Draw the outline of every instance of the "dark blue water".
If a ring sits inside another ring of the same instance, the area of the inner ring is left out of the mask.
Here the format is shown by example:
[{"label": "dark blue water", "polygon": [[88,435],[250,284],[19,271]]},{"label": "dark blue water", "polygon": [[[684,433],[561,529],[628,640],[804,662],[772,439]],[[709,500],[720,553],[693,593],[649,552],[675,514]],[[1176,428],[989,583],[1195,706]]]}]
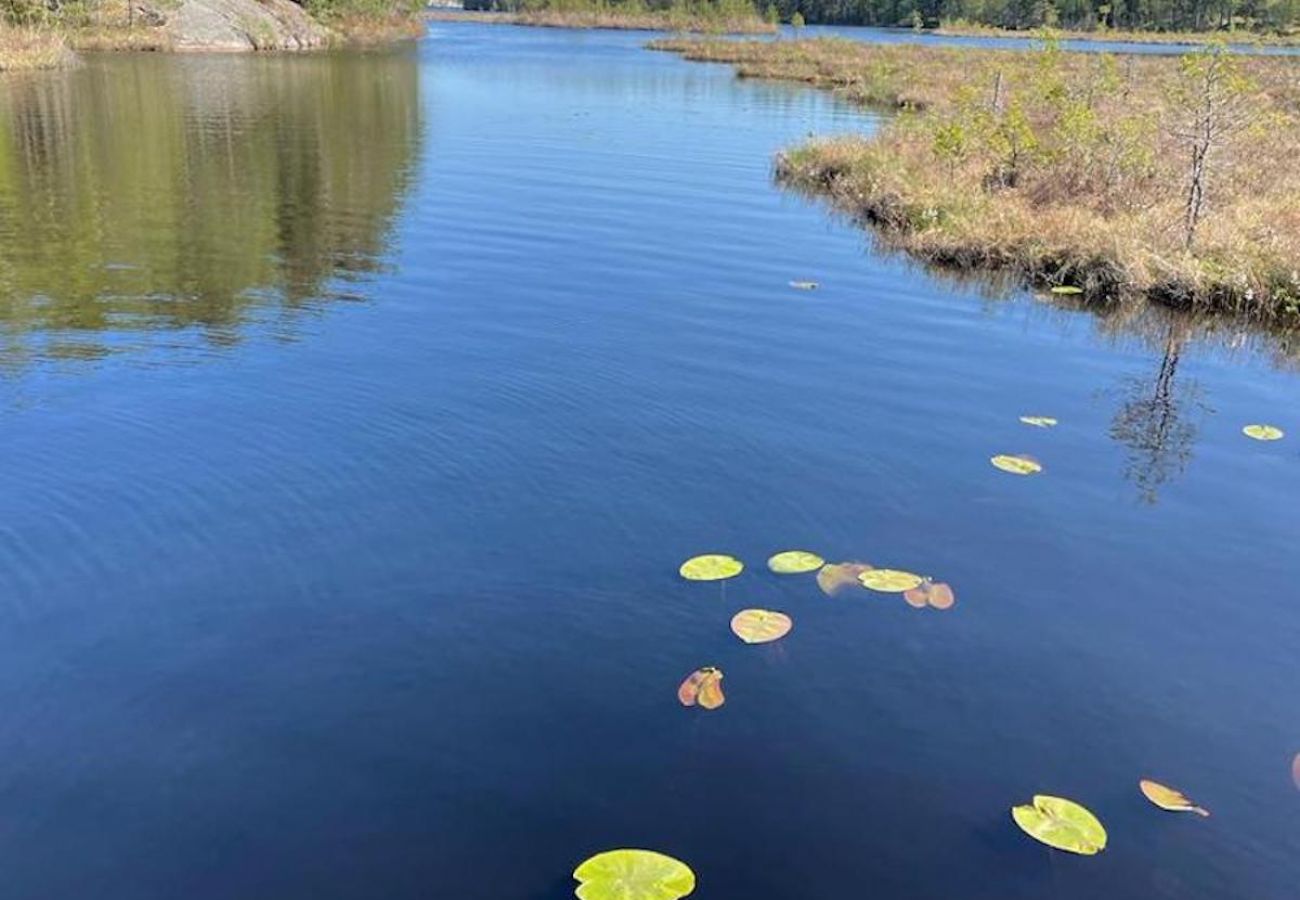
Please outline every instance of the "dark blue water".
[{"label": "dark blue water", "polygon": [[[1293,350],[1270,337],[1143,312],[1078,313],[1013,290],[955,282],[872,250],[865,234],[770,184],[771,153],[809,133],[872,128],[872,119],[808,89],[733,79],[730,70],[640,50],[637,36],[438,24],[417,49],[394,54],[299,58],[106,58],[51,81],[0,83],[6,174],[0,190],[3,469],[0,480],[0,840],[6,897],[35,898],[564,899],[576,863],[610,846],[654,847],[691,863],[703,898],[1287,899],[1300,876],[1300,796],[1289,775],[1300,741],[1296,648],[1300,645],[1300,413]],[[767,574],[766,556],[791,547],[935,574],[957,588],[954,610],[920,612],[884,595],[822,596],[811,578]],[[1055,855],[1015,830],[1007,810],[1041,791],[1085,802],[1110,829],[1110,847],[1095,859]],[[787,610],[796,626],[779,644],[745,647],[726,628],[745,605]],[[678,706],[677,683],[706,663],[726,671],[727,705],[710,713]],[[737,554],[750,568],[724,588],[678,579],[681,560],[709,550]],[[1136,790],[1142,776],[1177,785],[1215,813],[1209,820],[1158,812]],[[1047,472],[1021,480],[991,468],[990,455],[1032,452]],[[1261,445],[1239,434],[1252,421],[1288,428],[1287,440]],[[1031,412],[1061,419],[1051,432],[1019,424]]]}]

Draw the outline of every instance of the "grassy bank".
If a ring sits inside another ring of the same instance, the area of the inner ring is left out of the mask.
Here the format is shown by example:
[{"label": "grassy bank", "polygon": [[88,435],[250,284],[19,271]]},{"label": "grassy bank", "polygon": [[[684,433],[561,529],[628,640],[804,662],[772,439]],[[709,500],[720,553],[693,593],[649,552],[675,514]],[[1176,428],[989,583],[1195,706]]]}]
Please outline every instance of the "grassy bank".
[{"label": "grassy bank", "polygon": [[[1054,38],[1065,40],[1159,44],[1202,45],[1220,42],[1243,46],[1300,46],[1300,34],[1241,30],[1183,31],[1141,30],[1126,30],[1098,27],[1090,30],[1072,29],[1053,31]],[[930,33],[945,36],[958,36],[1000,38],[1018,38],[1035,37],[1039,32],[1035,29],[1010,29],[963,21],[945,21]]]},{"label": "grassy bank", "polygon": [[372,45],[419,37],[424,31],[423,4],[417,0],[302,0],[304,7],[312,17],[328,27],[335,36],[337,44]]},{"label": "grassy bank", "polygon": [[1061,52],[1050,42],[1037,52],[867,45],[841,40],[747,42],[673,40],[654,44],[694,59],[734,63],[743,76],[796,80],[839,92],[859,102],[900,111],[875,134],[816,139],[779,155],[776,172],[784,182],[819,196],[875,227],[883,242],[928,261],[967,270],[1008,270],[1037,285],[1078,287],[1092,300],[1136,293],[1173,306],[1238,311],[1266,320],[1293,320],[1300,316],[1300,169],[1292,162],[1300,131],[1300,71],[1294,62],[1264,57],[1240,58],[1213,49],[1187,58],[1126,58]]},{"label": "grassy bank", "polygon": [[441,10],[428,13],[430,18],[547,27],[602,29],[653,30],[724,34],[757,34],[774,33],[777,29],[776,23],[765,19],[750,0],[673,0],[664,3],[625,0],[522,0],[510,12],[465,12],[453,10]]},{"label": "grassy bank", "polygon": [[75,64],[75,57],[62,36],[56,32],[47,29],[30,27],[12,27],[0,24],[0,72],[27,71],[64,68]]}]

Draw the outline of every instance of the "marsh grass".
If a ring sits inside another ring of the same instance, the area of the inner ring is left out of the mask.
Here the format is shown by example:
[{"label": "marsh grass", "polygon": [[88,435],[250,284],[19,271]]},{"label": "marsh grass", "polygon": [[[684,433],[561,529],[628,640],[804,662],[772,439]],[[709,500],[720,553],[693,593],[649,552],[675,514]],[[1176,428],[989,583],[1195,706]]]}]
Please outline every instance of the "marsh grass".
[{"label": "marsh grass", "polygon": [[76,58],[61,34],[54,31],[38,27],[17,27],[0,24],[0,72],[31,71],[64,68],[74,65]]},{"label": "marsh grass", "polygon": [[[1300,321],[1300,169],[1293,161],[1300,135],[1300,68],[1283,58],[1240,58],[1212,50],[1184,60],[1062,53],[1050,41],[1036,52],[868,45],[840,40],[748,42],[677,40],[653,44],[694,59],[734,63],[742,76],[795,80],[838,92],[858,102],[899,111],[875,133],[815,139],[777,156],[777,178],[875,226],[882,241],[926,261],[960,269],[1008,271],[1035,285],[1075,284],[1093,301],[1136,294],[1173,306],[1236,312],[1271,321]],[[1203,201],[1189,230],[1188,221],[1194,147],[1189,136],[1208,123],[1212,135],[1202,180]],[[1212,63],[1223,78],[1205,89],[1197,73]],[[1206,107],[1215,115],[1209,123],[1198,118]]]}]

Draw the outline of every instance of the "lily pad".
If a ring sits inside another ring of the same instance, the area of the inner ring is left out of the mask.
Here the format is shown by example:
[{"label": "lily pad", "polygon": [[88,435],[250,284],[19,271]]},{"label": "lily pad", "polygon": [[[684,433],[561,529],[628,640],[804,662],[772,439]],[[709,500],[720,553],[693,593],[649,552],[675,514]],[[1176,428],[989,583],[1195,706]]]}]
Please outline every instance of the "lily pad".
[{"label": "lily pad", "polygon": [[1282,429],[1272,425],[1262,424],[1252,424],[1243,428],[1243,433],[1247,436],[1260,441],[1274,441],[1282,439],[1286,434]]},{"label": "lily pad", "polygon": [[1035,795],[1031,804],[1012,807],[1012,816],[1017,825],[1031,837],[1054,848],[1082,855],[1095,855],[1105,848],[1107,841],[1106,831],[1098,819],[1086,808],[1068,799],[1047,795]]},{"label": "lily pad", "polygon": [[689,559],[681,565],[679,572],[684,579],[695,581],[712,581],[732,578],[741,573],[744,567],[743,563],[731,556],[719,554],[706,554]]},{"label": "lily pad", "polygon": [[842,562],[834,564],[827,564],[820,569],[816,577],[819,588],[828,596],[834,596],[849,588],[861,589],[862,585],[858,577],[863,573],[873,569],[872,565],[861,562]]},{"label": "lily pad", "polygon": [[991,458],[991,464],[1003,471],[1018,475],[1032,475],[1041,473],[1043,469],[1042,465],[1034,458],[1026,455],[998,455]]},{"label": "lily pad", "polygon": [[1041,428],[1049,428],[1054,427],[1059,423],[1056,418],[1045,416],[1020,416],[1019,421],[1025,424]]},{"label": "lily pad", "polygon": [[917,587],[904,591],[904,597],[907,603],[916,608],[932,607],[941,610],[950,609],[955,603],[955,595],[951,587],[947,583],[935,582],[927,579]]},{"label": "lily pad", "polygon": [[678,699],[685,706],[699,706],[707,710],[715,709],[724,704],[725,698],[721,686],[724,675],[721,670],[710,666],[699,669],[689,675],[678,688]]},{"label": "lily pad", "polygon": [[786,551],[773,555],[767,562],[769,569],[777,574],[798,574],[810,572],[820,568],[825,564],[825,560],[813,552],[797,551]]},{"label": "lily pad", "polygon": [[772,642],[785,636],[791,630],[793,623],[790,617],[784,613],[755,608],[743,610],[735,615],[731,621],[731,630],[746,643],[753,644]]},{"label": "lily pad", "polygon": [[1202,807],[1196,805],[1178,790],[1144,778],[1139,783],[1141,791],[1152,804],[1164,810],[1179,812],[1192,812],[1205,817],[1209,817],[1210,813]]},{"label": "lily pad", "polygon": [[924,581],[922,576],[904,570],[886,569],[873,569],[862,573],[858,577],[862,585],[869,589],[880,592],[901,593],[919,587]]},{"label": "lily pad", "polygon": [[799,290],[809,291],[816,290],[819,286],[818,282],[806,280],[795,280],[789,282],[790,287]]},{"label": "lily pad", "polygon": [[600,853],[583,862],[574,870],[573,877],[580,883],[574,893],[581,900],[678,900],[692,893],[696,884],[695,875],[687,865],[669,856],[653,851],[634,849],[617,849]]},{"label": "lily pad", "polygon": [[1058,285],[1050,288],[1050,293],[1057,295],[1078,295],[1084,293],[1083,289],[1077,286],[1069,285]]}]

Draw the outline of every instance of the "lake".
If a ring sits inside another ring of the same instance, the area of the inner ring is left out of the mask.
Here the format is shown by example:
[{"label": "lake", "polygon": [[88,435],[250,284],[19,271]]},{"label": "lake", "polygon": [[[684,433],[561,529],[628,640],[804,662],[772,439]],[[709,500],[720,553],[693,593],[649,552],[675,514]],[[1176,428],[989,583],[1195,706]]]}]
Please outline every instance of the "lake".
[{"label": "lake", "polygon": [[[734,79],[732,71],[641,49],[645,35],[439,23],[420,44],[386,51],[299,56],[100,56],[78,71],[0,80],[0,700],[0,860],[12,898],[248,900],[556,900],[572,896],[574,865],[608,847],[656,848],[692,865],[700,898],[1026,900],[1289,898],[1300,878],[1300,797],[1289,771],[1300,742],[1295,686],[1300,635],[1300,411],[1295,340],[1143,309],[1078,310],[993,280],[959,280],[876,249],[867,233],[771,183],[772,154],[808,134],[873,129],[874,117],[803,87]],[[787,548],[930,574],[955,586],[955,608],[914,610],[895,594],[822,595],[811,575],[775,576],[764,560]],[[1051,852],[1016,830],[1007,811],[1041,792],[1085,803],[1109,829],[1109,848],[1091,859]],[[787,611],[795,628],[773,645],[742,645],[727,624],[745,606]],[[677,684],[705,664],[725,670],[726,705],[711,712],[679,706]],[[1157,811],[1136,788],[1144,776],[1181,788],[1214,813],[1209,819]],[[708,551],[735,554],[748,568],[726,583],[687,583],[677,566]],[[1022,479],[989,465],[996,453],[1032,453],[1046,470]],[[1259,421],[1289,430],[1280,442],[1252,442],[1240,430]],[[1029,414],[1059,418],[1052,430],[1020,423]]]}]

